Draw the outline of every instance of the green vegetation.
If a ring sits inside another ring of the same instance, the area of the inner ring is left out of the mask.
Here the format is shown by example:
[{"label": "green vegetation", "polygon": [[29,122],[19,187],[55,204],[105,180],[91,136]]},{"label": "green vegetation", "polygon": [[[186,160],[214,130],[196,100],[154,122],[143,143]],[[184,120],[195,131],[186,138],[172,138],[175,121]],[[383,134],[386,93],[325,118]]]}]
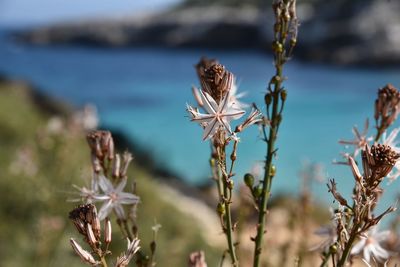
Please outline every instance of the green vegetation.
[{"label": "green vegetation", "polygon": [[[72,124],[65,122],[69,120],[68,114],[59,114],[64,122],[63,126],[59,131],[49,130],[49,119],[54,116],[39,106],[32,96],[32,91],[26,84],[0,81],[0,168],[1,172],[0,185],[0,197],[1,201],[0,214],[0,266],[83,266],[78,257],[74,255],[69,243],[69,237],[81,239],[68,218],[68,212],[74,208],[77,203],[66,202],[66,199],[74,197],[72,183],[83,187],[90,176],[89,148],[86,143],[84,132]],[[214,248],[206,244],[194,219],[182,214],[174,206],[163,201],[159,196],[161,192],[156,181],[152,180],[147,172],[137,166],[133,166],[129,171],[130,182],[134,180],[137,184],[137,193],[143,199],[137,215],[142,248],[148,248],[152,237],[151,227],[156,221],[162,225],[157,240],[157,256],[158,266],[185,266],[189,252],[201,249],[207,251],[206,257],[210,266],[216,266],[219,259],[219,252]],[[119,246],[121,253],[127,242],[121,238],[118,227],[113,225],[113,244]]]}]

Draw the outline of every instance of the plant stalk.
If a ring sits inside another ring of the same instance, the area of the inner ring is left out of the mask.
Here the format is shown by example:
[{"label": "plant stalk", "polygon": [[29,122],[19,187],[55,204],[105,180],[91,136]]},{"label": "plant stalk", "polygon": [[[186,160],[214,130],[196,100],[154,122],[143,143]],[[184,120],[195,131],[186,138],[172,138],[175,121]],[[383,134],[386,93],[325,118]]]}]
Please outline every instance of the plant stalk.
[{"label": "plant stalk", "polygon": [[275,153],[275,143],[280,122],[278,118],[279,113],[278,108],[280,96],[279,96],[282,79],[282,66],[277,61],[276,70],[276,76],[280,78],[275,79],[273,95],[272,106],[271,123],[267,145],[267,153],[265,167],[265,171],[263,183],[263,189],[259,206],[259,211],[257,233],[255,240],[255,245],[253,267],[258,267],[260,263],[260,259],[262,248],[262,244],[265,228],[265,218],[267,211],[267,206],[271,193],[271,189],[273,176],[271,174],[272,165],[273,157]]}]

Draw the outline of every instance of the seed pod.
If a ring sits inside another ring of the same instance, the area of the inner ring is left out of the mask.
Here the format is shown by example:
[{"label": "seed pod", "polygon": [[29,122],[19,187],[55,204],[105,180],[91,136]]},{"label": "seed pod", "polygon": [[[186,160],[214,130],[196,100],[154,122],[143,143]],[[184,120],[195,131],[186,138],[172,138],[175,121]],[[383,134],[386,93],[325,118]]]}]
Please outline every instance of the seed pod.
[{"label": "seed pod", "polygon": [[267,106],[271,104],[272,102],[272,95],[269,93],[266,94],[264,99]]},{"label": "seed pod", "polygon": [[225,207],[223,203],[218,203],[217,208],[217,213],[220,215],[224,215],[225,213]]},{"label": "seed pod", "polygon": [[244,181],[246,185],[250,188],[252,188],[254,184],[254,181],[255,179],[253,175],[249,173],[246,173],[244,176]]}]

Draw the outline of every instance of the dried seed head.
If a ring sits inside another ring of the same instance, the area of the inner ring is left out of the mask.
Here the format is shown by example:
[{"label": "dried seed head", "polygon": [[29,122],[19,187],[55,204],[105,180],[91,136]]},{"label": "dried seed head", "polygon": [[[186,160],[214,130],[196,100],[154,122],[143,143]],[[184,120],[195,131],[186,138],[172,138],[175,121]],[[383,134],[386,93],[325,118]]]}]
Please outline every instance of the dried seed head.
[{"label": "dried seed head", "polygon": [[202,90],[207,92],[218,104],[231,89],[234,78],[233,74],[226,70],[222,64],[216,63],[209,67],[204,69],[204,73],[200,77],[200,82],[202,86]]},{"label": "dried seed head", "polygon": [[376,144],[371,147],[371,150],[367,145],[362,154],[363,164],[364,170],[364,174],[366,182],[370,189],[374,189],[377,187],[384,177],[388,175],[396,163],[396,161],[400,158],[400,154],[396,153],[390,146],[381,144]]},{"label": "dried seed head", "polygon": [[400,93],[393,85],[389,84],[384,87],[378,90],[378,97],[375,102],[375,113],[374,117],[377,122],[377,128],[382,130],[382,132],[388,128],[394,121],[397,117],[400,107]]},{"label": "dried seed head", "polygon": [[69,213],[69,218],[72,220],[78,231],[80,233],[86,237],[88,237],[87,226],[85,225],[90,224],[96,240],[100,238],[100,223],[98,218],[97,211],[96,207],[92,204],[85,204],[79,206],[73,210]]},{"label": "dried seed head", "polygon": [[87,141],[91,150],[93,155],[95,155],[102,163],[104,160],[106,156],[108,160],[112,160],[114,157],[114,144],[112,136],[110,132],[106,131],[97,130],[91,132],[87,134]]},{"label": "dried seed head", "polygon": [[199,62],[195,65],[196,70],[199,80],[201,80],[201,76],[202,78],[205,74],[205,70],[211,67],[211,66],[220,63],[215,59],[209,59],[205,57],[202,57]]}]

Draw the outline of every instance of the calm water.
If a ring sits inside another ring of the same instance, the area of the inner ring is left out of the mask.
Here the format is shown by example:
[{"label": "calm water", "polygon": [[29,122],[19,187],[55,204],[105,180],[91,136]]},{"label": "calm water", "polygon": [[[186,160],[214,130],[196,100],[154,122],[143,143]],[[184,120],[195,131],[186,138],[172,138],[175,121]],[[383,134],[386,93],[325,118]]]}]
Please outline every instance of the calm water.
[{"label": "calm water", "polygon": [[[237,52],[208,51],[204,50],[172,50],[139,48],[122,50],[91,49],[76,47],[33,47],[16,45],[0,37],[0,73],[29,80],[40,87],[44,92],[70,102],[78,106],[90,102],[97,106],[102,124],[122,129],[134,140],[146,146],[155,155],[158,162],[170,168],[190,182],[199,183],[209,175],[208,163],[209,145],[201,140],[202,131],[200,127],[190,122],[185,113],[185,103],[194,103],[191,93],[191,85],[198,83],[193,66],[202,55],[219,58],[221,62],[237,75],[240,85],[240,90],[248,92],[243,101],[256,102],[263,108],[262,101],[267,79],[273,72],[272,58],[260,53],[247,51]],[[278,173],[273,185],[277,191],[297,191],[299,186],[297,175],[304,160],[322,163],[325,167],[325,174],[329,177],[336,177],[339,187],[349,191],[353,183],[351,172],[345,167],[331,164],[332,160],[338,157],[342,147],[337,144],[339,138],[352,139],[351,128],[354,124],[362,125],[366,117],[371,117],[377,89],[389,82],[400,87],[400,69],[378,70],[345,69],[321,65],[300,63],[294,60],[288,64],[285,72],[289,79],[285,84],[289,93],[279,140],[279,149],[277,165]],[[239,178],[255,163],[264,159],[265,144],[259,139],[258,130],[254,128],[243,135],[238,151],[239,163],[236,169]],[[327,199],[332,199],[327,195],[325,184],[319,184],[314,189],[318,195]],[[389,190],[393,195],[397,189],[393,185]]]}]

